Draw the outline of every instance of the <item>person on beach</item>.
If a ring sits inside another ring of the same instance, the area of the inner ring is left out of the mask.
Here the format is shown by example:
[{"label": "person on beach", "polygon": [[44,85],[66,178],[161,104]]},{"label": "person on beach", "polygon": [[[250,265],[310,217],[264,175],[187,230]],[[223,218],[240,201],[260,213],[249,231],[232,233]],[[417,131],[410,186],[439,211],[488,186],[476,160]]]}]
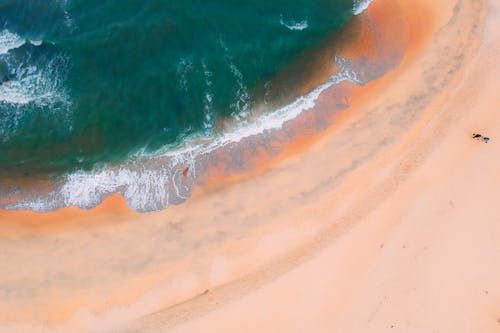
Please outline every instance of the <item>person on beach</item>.
[{"label": "person on beach", "polygon": [[482,134],[477,133],[473,133],[472,138],[475,139],[483,141],[484,143],[488,143],[490,140],[490,138],[482,135]]}]

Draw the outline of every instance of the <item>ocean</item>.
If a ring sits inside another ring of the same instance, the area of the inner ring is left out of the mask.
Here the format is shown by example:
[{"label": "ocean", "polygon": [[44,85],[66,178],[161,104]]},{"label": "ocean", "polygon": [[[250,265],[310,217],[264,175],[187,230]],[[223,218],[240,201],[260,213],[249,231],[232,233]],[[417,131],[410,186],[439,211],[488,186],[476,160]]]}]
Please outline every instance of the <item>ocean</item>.
[{"label": "ocean", "polygon": [[[39,199],[12,207],[39,210],[54,209],[73,204],[86,208],[94,206],[112,192],[130,192],[131,182],[123,169],[109,167],[131,162],[139,156],[155,156],[186,148],[186,142],[214,139],[210,146],[226,135],[228,124],[255,127],[255,119],[281,111],[299,98],[296,87],[304,78],[303,61],[296,61],[310,50],[315,49],[353,16],[362,12],[371,1],[335,0],[253,0],[242,2],[223,0],[46,0],[0,0],[0,178],[42,177],[49,179],[84,180],[90,172],[93,176],[92,187],[76,193],[79,199],[61,199],[68,181],[57,184],[61,197],[52,194],[51,199]],[[138,210],[154,210],[167,206],[162,200],[152,208],[132,207]],[[3,192],[19,192],[19,188],[14,186]],[[288,80],[277,80],[284,71]],[[120,176],[129,179],[120,184]],[[132,173],[138,179],[136,167]],[[86,199],[86,203],[72,201]]]}]

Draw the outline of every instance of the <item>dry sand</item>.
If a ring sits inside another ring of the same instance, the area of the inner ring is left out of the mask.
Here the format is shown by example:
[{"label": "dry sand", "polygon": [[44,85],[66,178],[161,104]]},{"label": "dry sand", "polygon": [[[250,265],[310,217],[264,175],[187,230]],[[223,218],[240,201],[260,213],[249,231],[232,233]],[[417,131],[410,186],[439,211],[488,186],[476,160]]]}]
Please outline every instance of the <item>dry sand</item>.
[{"label": "dry sand", "polygon": [[[500,69],[499,1],[465,0],[375,0],[367,15],[382,16],[384,6],[395,6],[405,18],[408,46],[402,64],[380,79],[354,91],[349,109],[318,138],[291,146],[280,158],[263,165],[258,171],[197,189],[193,199],[163,212],[143,215],[129,211],[117,195],[89,213],[73,208],[45,214],[0,211],[0,332],[353,332],[500,332],[500,212],[495,205],[500,193],[499,155],[500,122],[498,118]],[[488,144],[470,138],[475,131],[492,137]],[[328,92],[321,97],[321,105],[328,105]]]}]

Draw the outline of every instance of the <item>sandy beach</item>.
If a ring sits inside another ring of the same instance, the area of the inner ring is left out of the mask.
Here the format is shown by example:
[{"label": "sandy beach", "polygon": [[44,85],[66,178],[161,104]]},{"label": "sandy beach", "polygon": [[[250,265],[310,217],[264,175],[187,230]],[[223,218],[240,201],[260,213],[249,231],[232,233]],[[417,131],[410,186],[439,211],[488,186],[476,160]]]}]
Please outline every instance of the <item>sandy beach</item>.
[{"label": "sandy beach", "polygon": [[[348,97],[348,105],[342,112],[329,113],[339,91],[325,90],[313,111],[287,126],[288,132],[278,154],[269,154],[264,150],[249,151],[251,164],[244,172],[226,172],[232,169],[219,163],[209,174],[210,178],[194,188],[193,196],[182,204],[156,213],[140,214],[129,209],[121,196],[114,195],[94,209],[86,211],[71,207],[48,213],[0,210],[0,332],[430,332],[500,332],[500,212],[495,205],[500,193],[500,156],[497,140],[500,136],[499,108],[500,4],[496,1],[470,0],[375,0],[363,16],[384,32],[389,52],[378,54],[387,61],[388,72],[364,86],[346,85],[340,88]],[[373,55],[378,46],[362,26],[352,46],[346,45],[342,56]],[[475,132],[492,138],[488,143],[471,138]],[[328,128],[314,125],[328,118]]]}]

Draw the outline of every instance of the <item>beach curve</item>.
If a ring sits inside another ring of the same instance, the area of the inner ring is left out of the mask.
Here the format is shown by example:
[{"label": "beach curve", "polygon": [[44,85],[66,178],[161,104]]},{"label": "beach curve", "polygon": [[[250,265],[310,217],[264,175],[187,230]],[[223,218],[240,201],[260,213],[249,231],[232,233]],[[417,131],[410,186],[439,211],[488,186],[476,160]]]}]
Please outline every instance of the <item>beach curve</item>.
[{"label": "beach curve", "polygon": [[[166,296],[173,305],[193,295],[202,294],[195,301],[139,321],[136,331],[146,331],[196,318],[196,302],[201,302],[202,313],[215,308],[245,291],[254,290],[255,286],[276,278],[310,255],[296,254],[291,249],[313,254],[319,245],[303,247],[305,240],[316,239],[317,232],[323,232],[327,244],[332,239],[324,229],[334,228],[336,236],[346,234],[350,220],[359,220],[380,204],[380,194],[373,202],[357,198],[367,189],[387,195],[397,189],[417,164],[415,156],[427,156],[436,140],[435,132],[430,143],[415,139],[435,116],[450,85],[454,86],[475,48],[480,31],[481,2],[458,2],[454,16],[441,31],[442,40],[449,41],[449,34],[459,28],[466,40],[446,45],[450,59],[441,60],[450,67],[440,67],[441,72],[429,71],[427,81],[437,88],[430,93],[418,94],[423,87],[413,83],[424,67],[414,66],[418,60],[425,63],[433,59],[427,42],[433,29],[442,25],[454,4],[451,0],[443,2],[435,26],[429,24],[428,35],[419,31],[421,45],[411,45],[400,67],[373,84],[355,91],[348,112],[337,120],[335,127],[315,141],[297,145],[298,149],[268,166],[264,163],[260,172],[220,181],[198,189],[194,197],[183,205],[169,209],[165,214],[142,215],[129,212],[120,197],[110,198],[106,207],[99,207],[93,212],[85,213],[72,208],[50,215],[22,212],[1,212],[2,220],[10,220],[12,224],[2,227],[2,237],[7,240],[4,253],[12,255],[7,263],[27,257],[38,247],[32,244],[33,238],[39,239],[38,246],[45,246],[50,256],[63,258],[68,248],[58,250],[55,244],[64,245],[79,238],[71,251],[87,251],[87,255],[95,254],[73,265],[85,268],[89,261],[102,265],[123,263],[132,258],[133,263],[114,267],[131,278],[125,294],[121,285],[104,306],[92,306],[92,302],[99,303],[98,299],[90,297],[89,290],[80,290],[80,300],[71,307],[80,311],[75,314],[73,310],[61,311],[62,306],[52,302],[53,308],[40,316],[35,304],[24,315],[55,329],[64,322],[87,331],[104,331],[128,318],[138,317],[139,313],[161,308]],[[175,238],[193,231],[199,232],[187,243],[212,251],[204,258],[196,258],[196,251],[188,255],[186,261],[176,258],[178,264],[159,274],[158,263],[166,260],[157,254],[151,257],[140,239],[152,242],[150,246],[158,252],[169,252],[172,257],[185,251]],[[284,255],[287,259],[270,273],[258,273],[233,284],[226,282],[237,280],[263,264],[261,257],[278,258]],[[95,283],[104,283],[101,292],[114,283],[113,279],[94,270],[97,276],[79,282],[90,287]],[[402,111],[390,113],[382,128],[395,130],[378,137],[374,123],[384,111],[393,111],[399,107]],[[98,251],[121,251],[132,243],[132,238],[139,244],[123,258],[103,255]],[[390,95],[381,93],[385,89],[394,92],[395,81],[413,88]],[[221,216],[234,221],[234,213],[245,217],[237,227],[220,221]],[[170,289],[152,292],[151,285],[160,286],[163,281],[176,281]],[[208,271],[193,273],[186,262],[197,263],[199,267],[209,267]],[[140,305],[128,312],[123,304],[132,303],[147,293]],[[160,245],[165,238],[149,239],[155,233],[171,239],[172,248]],[[56,288],[54,281],[64,281],[64,276],[52,276],[47,281],[49,287]],[[258,184],[273,184],[273,198],[265,195],[267,187],[259,188]],[[333,170],[340,170],[341,177],[335,177],[320,167],[326,165]],[[21,317],[11,312],[4,319],[22,323]],[[440,52],[443,43],[433,36],[434,52]],[[384,1],[374,2],[370,10],[374,13],[383,6]],[[292,193],[301,188],[289,202],[280,202],[287,193]],[[219,210],[212,220],[206,218],[206,211]],[[410,149],[414,154],[403,154],[412,144],[425,151]],[[375,176],[370,168],[387,173],[384,177]],[[324,151],[334,151],[336,156],[324,156],[317,158]],[[147,223],[151,233],[146,232],[136,223]],[[268,200],[265,207],[269,212],[262,212],[262,200],[265,196]],[[321,97],[323,105],[328,106],[328,92]],[[99,315],[114,306],[107,319]],[[464,41],[470,48],[467,52],[453,53],[462,50]],[[134,275],[138,270],[144,272],[141,280]],[[350,205],[366,207],[352,211]],[[398,97],[409,104],[398,105]],[[400,119],[403,111],[413,111]],[[47,224],[42,227],[39,223],[43,218]],[[302,173],[302,179],[290,176]],[[356,160],[352,152],[361,154]],[[354,132],[360,128],[366,129],[361,133]],[[377,148],[367,145],[367,141],[373,143]],[[64,224],[74,224],[70,230]],[[357,114],[354,110],[368,109]],[[292,183],[300,183],[288,190]],[[341,216],[349,216],[343,223]],[[208,241],[202,236],[214,237]],[[427,4],[429,9],[437,5]],[[155,269],[147,269],[152,263]],[[42,298],[38,304],[45,305]],[[249,251],[246,257],[240,254]]]}]

